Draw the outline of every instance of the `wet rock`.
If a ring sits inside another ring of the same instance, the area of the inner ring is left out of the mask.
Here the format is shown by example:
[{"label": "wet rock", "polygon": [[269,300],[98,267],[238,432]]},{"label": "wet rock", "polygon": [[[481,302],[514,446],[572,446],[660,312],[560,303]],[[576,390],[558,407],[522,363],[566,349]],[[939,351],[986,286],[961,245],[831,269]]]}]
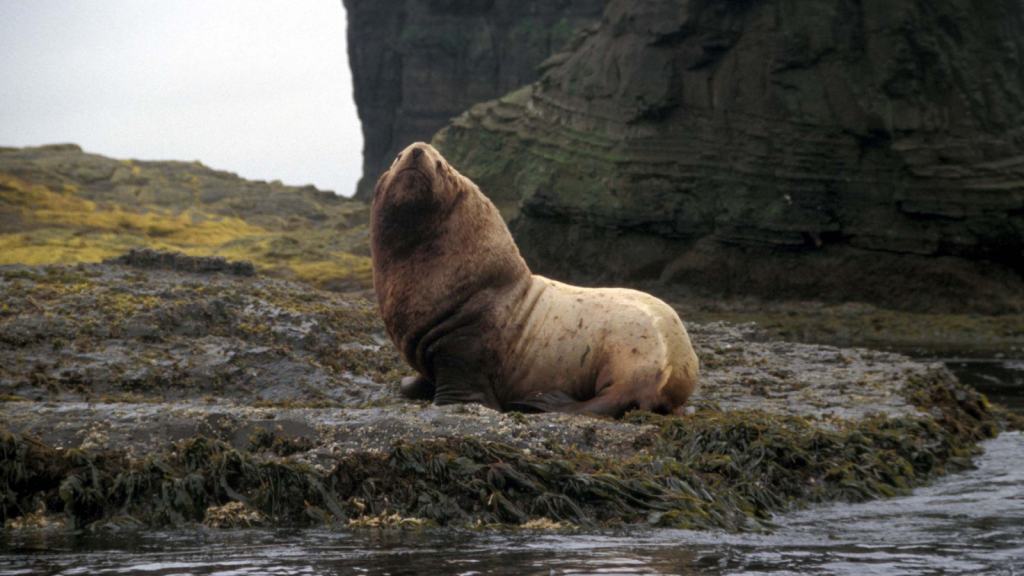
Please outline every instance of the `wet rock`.
[{"label": "wet rock", "polygon": [[207,257],[191,256],[181,252],[133,248],[126,254],[117,258],[105,261],[105,263],[122,265],[145,269],[160,269],[199,273],[213,273],[218,272],[241,276],[256,276],[256,270],[252,263],[247,260],[229,262],[224,257]]},{"label": "wet rock", "polygon": [[13,346],[21,347],[36,343],[68,338],[73,334],[73,327],[71,322],[65,318],[36,315],[27,315],[18,317],[4,323],[0,329],[0,342]]},{"label": "wet rock", "polygon": [[[383,326],[370,302],[274,279],[153,269],[143,284],[125,266],[100,263],[44,274],[31,269],[0,280],[0,297],[8,302],[31,295],[36,304],[0,318],[0,333],[19,333],[38,324],[36,305],[61,329],[37,329],[33,334],[62,334],[60,342],[25,337],[20,345],[0,348],[0,519],[16,518],[44,503],[77,528],[117,525],[123,515],[132,527],[178,525],[218,518],[224,505],[239,501],[273,524],[365,523],[384,514],[444,525],[525,524],[547,521],[590,527],[632,524],[737,530],[765,529],[764,520],[795,502],[854,501],[889,495],[968,464],[974,443],[1014,424],[1014,420],[958,381],[941,365],[918,364],[898,354],[765,340],[753,326],[715,323],[687,325],[702,362],[701,388],[691,400],[693,414],[680,418],[633,412],[618,420],[585,415],[500,413],[477,405],[436,406],[402,400],[395,384],[410,373],[383,336]],[[154,320],[171,310],[212,311],[201,336],[181,334],[177,324]],[[133,334],[140,318],[156,332],[153,338]]]},{"label": "wet rock", "polygon": [[[357,296],[337,297],[280,281],[227,274],[151,268],[144,283],[137,282],[132,269],[121,265],[85,265],[88,274],[66,284],[61,275],[29,274],[20,269],[0,282],[0,295],[7,303],[22,301],[24,307],[0,319],[0,338],[10,345],[0,348],[0,386],[12,394],[55,396],[65,401],[125,396],[165,400],[207,396],[218,399],[342,403],[348,405],[378,401],[386,394],[381,386],[359,376],[392,374],[404,369],[395,353],[381,353],[377,344],[383,329],[370,303]],[[342,351],[342,343],[359,345]]]},{"label": "wet rock", "polygon": [[141,314],[132,318],[126,325],[124,329],[124,335],[129,338],[134,338],[150,342],[158,340],[160,336],[160,328],[156,325],[157,319],[152,314]]},{"label": "wet rock", "polygon": [[[382,325],[368,302],[313,291],[277,280],[208,274],[203,271],[154,268],[144,285],[128,281],[131,273],[119,264],[83,266],[89,274],[87,283],[66,285],[56,282],[57,275],[18,277],[0,284],[8,301],[34,293],[35,302],[0,321],[0,333],[11,346],[0,350],[0,385],[4,394],[28,398],[51,398],[67,403],[87,401],[192,405],[194,413],[183,420],[160,413],[168,432],[152,436],[155,442],[180,439],[195,429],[236,444],[258,424],[224,407],[265,405],[300,410],[278,420],[313,429],[327,425],[332,431],[320,439],[342,450],[382,450],[398,439],[413,441],[442,436],[472,434],[537,450],[550,438],[602,452],[628,451],[637,434],[615,425],[557,416],[536,419],[500,415],[475,407],[424,408],[401,401],[392,387],[408,370],[384,338]],[[926,378],[942,368],[919,365],[900,355],[771,341],[755,324],[689,324],[690,333],[702,362],[701,387],[693,401],[729,410],[760,409],[796,416],[823,413],[856,420],[872,413],[908,416],[916,411],[899,391],[911,377]],[[132,431],[140,422],[126,422],[125,441],[139,442],[153,433]],[[230,431],[211,432],[208,422],[230,416]],[[62,437],[63,446],[82,442],[77,432]],[[615,430],[621,439],[608,446],[604,430]],[[30,430],[51,425],[46,417],[37,417]],[[63,429],[75,429],[65,419]]]}]

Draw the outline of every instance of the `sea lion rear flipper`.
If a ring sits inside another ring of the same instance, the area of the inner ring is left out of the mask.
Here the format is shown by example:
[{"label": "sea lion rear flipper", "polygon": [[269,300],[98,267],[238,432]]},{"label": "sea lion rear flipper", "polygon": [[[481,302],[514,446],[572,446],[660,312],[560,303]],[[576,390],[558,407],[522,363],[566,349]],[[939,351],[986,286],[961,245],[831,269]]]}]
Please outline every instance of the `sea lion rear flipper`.
[{"label": "sea lion rear flipper", "polygon": [[524,413],[565,412],[571,411],[572,406],[579,403],[576,399],[559,390],[544,392],[539,392],[527,397],[510,403],[505,407],[505,411],[516,411]]},{"label": "sea lion rear flipper", "polygon": [[589,400],[575,403],[571,406],[567,407],[564,411],[575,414],[580,414],[584,413],[619,418],[628,410],[636,407],[635,401],[629,400],[624,402],[620,395],[610,394],[607,391]]}]

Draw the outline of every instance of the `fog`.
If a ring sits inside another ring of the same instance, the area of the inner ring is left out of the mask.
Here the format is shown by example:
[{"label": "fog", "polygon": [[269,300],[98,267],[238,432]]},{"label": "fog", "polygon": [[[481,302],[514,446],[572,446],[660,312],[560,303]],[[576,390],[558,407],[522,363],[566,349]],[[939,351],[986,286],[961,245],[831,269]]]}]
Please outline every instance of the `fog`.
[{"label": "fog", "polygon": [[171,2],[128,0],[3,0],[0,11],[0,146],[28,146],[73,141],[88,151],[118,158],[199,161],[214,168],[231,171],[249,179],[276,180],[295,185],[310,184],[351,196],[361,172],[362,138],[353,99],[345,42],[346,19],[340,0],[178,0]]}]

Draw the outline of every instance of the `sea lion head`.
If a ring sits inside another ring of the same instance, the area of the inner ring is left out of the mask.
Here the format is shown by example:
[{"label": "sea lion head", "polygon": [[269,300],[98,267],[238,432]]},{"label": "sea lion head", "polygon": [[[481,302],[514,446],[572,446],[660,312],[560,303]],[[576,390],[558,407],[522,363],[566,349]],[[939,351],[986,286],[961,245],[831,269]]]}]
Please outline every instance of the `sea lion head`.
[{"label": "sea lion head", "polygon": [[393,163],[381,176],[376,185],[373,202],[374,206],[418,210],[421,216],[425,216],[449,205],[454,201],[460,184],[460,177],[437,150],[429,144],[422,142],[417,142],[410,145],[397,155]]},{"label": "sea lion head", "polygon": [[465,201],[470,198],[469,205],[487,201],[473,183],[453,169],[440,153],[428,143],[417,142],[404,149],[377,181],[371,208],[371,251],[381,265],[413,257],[422,258],[425,254],[438,252],[437,248],[444,243],[440,238],[453,235],[451,229],[464,227],[459,222],[476,218]]},{"label": "sea lion head", "polygon": [[370,245],[377,299],[389,331],[399,341],[418,334],[416,326],[426,326],[479,293],[501,291],[530,279],[530,274],[500,213],[472,181],[455,170],[434,147],[418,141],[404,149],[377,181],[371,208]]}]

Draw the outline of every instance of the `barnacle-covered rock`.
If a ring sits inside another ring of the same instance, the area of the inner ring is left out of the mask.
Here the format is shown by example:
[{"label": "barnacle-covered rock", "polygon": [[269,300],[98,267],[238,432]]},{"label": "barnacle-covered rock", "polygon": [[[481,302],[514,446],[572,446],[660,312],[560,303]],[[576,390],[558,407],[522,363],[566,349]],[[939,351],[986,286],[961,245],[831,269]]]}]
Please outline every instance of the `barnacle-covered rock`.
[{"label": "barnacle-covered rock", "polygon": [[688,325],[702,363],[702,387],[693,398],[694,414],[681,418],[633,412],[618,420],[583,415],[498,413],[478,405],[435,406],[401,400],[394,385],[409,372],[386,341],[373,305],[359,296],[329,293],[281,280],[178,268],[139,268],[113,264],[0,269],[0,496],[0,518],[10,530],[60,525],[101,530],[202,523],[216,527],[292,524],[375,529],[405,529],[429,526],[513,526],[544,530],[636,525],[763,531],[774,514],[805,503],[862,500],[898,494],[934,477],[969,465],[977,442],[1018,423],[938,365],[919,364],[897,354],[774,341],[754,326],[713,323]]}]

